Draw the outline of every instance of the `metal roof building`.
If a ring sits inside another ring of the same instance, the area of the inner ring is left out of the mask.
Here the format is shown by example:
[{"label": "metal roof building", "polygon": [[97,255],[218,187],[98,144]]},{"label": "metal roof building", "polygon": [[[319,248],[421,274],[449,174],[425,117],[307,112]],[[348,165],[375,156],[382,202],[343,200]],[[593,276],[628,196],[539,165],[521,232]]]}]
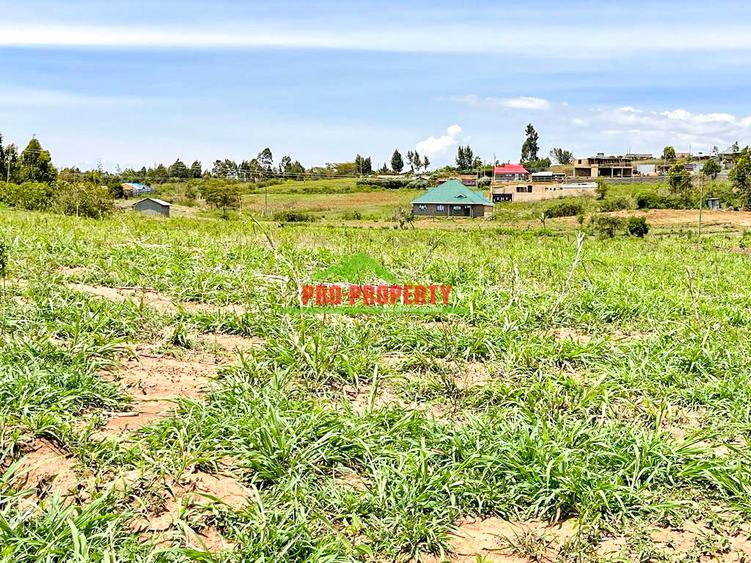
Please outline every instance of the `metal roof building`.
[{"label": "metal roof building", "polygon": [[155,198],[145,198],[135,203],[132,207],[134,211],[148,215],[157,215],[166,217],[170,217],[170,210],[171,204],[165,201]]},{"label": "metal roof building", "polygon": [[481,194],[467,187],[457,180],[449,180],[430,190],[412,201],[413,212],[415,216],[477,217],[483,217],[491,213],[494,205]]},{"label": "metal roof building", "polygon": [[155,191],[154,188],[141,183],[135,182],[130,182],[122,184],[123,192],[125,196],[132,196],[139,195],[145,193],[151,193]]}]

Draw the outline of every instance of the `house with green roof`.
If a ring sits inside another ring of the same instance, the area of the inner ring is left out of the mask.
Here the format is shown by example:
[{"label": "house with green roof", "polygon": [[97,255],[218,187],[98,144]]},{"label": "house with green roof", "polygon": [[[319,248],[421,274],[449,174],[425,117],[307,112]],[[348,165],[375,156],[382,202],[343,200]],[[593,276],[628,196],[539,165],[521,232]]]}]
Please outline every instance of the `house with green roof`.
[{"label": "house with green roof", "polygon": [[492,214],[493,204],[480,193],[465,186],[459,180],[449,180],[429,190],[411,202],[414,216],[457,217],[482,217]]}]

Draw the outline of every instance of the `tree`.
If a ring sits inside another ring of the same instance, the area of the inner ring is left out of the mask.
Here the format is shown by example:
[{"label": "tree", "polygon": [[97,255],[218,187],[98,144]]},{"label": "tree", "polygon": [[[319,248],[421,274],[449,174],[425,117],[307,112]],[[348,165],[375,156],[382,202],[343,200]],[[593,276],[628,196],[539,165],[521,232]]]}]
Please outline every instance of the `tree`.
[{"label": "tree", "polygon": [[392,156],[391,161],[391,168],[393,172],[398,174],[401,173],[404,167],[404,162],[402,156],[397,149],[395,150]]},{"label": "tree", "polygon": [[424,170],[428,171],[427,170],[430,164],[430,161],[427,155],[426,154],[423,158],[423,162],[422,162]]},{"label": "tree", "polygon": [[474,159],[474,155],[472,150],[469,145],[465,146],[460,145],[457,149],[457,155],[455,160],[457,168],[461,171],[467,171],[471,170],[473,165]]},{"label": "tree", "polygon": [[185,164],[178,158],[168,169],[168,174],[171,178],[175,178],[186,179],[191,176],[189,170]]},{"label": "tree", "polygon": [[286,174],[288,171],[292,163],[291,157],[284,155],[286,156],[283,156],[279,164],[279,172],[282,174]]},{"label": "tree", "polygon": [[[288,173],[300,176],[305,174],[306,170],[303,166],[299,161],[295,160],[290,166]],[[367,161],[370,162],[370,158],[368,158]]]},{"label": "tree", "polygon": [[422,161],[420,156],[417,151],[408,151],[407,156],[408,162],[413,172],[418,171],[422,168]]},{"label": "tree", "polygon": [[356,170],[359,175],[368,175],[372,173],[372,161],[370,157],[365,158],[358,154],[357,154],[354,162]]},{"label": "tree", "polygon": [[19,159],[16,145],[11,143],[5,147],[5,180],[9,182],[19,182]]},{"label": "tree", "polygon": [[90,182],[80,182],[62,183],[58,186],[53,204],[54,210],[63,214],[96,218],[100,218],[112,212],[114,207],[114,201],[111,192],[106,188]]},{"label": "tree", "polygon": [[539,136],[534,127],[530,122],[526,128],[525,132],[526,138],[521,149],[521,162],[523,163],[538,160],[539,144],[538,145]]},{"label": "tree", "polygon": [[225,178],[227,175],[227,171],[225,166],[224,161],[217,159],[214,163],[212,170],[212,176],[219,178]]},{"label": "tree", "polygon": [[238,186],[229,184],[223,184],[215,185],[203,185],[201,189],[201,194],[207,203],[222,211],[222,217],[228,218],[228,210],[239,209],[241,200]]},{"label": "tree", "polygon": [[191,166],[190,169],[190,177],[193,178],[201,178],[202,176],[202,166],[200,161],[194,161]]},{"label": "tree", "polygon": [[668,181],[671,192],[675,194],[686,195],[691,190],[692,186],[691,178],[690,174],[683,164],[678,163],[673,165],[668,172]]},{"label": "tree", "polygon": [[706,161],[702,169],[702,173],[707,177],[712,179],[716,179],[721,170],[721,166],[713,159],[711,159]]},{"label": "tree", "polygon": [[406,154],[407,158],[407,162],[413,172],[414,172],[415,168],[415,152],[411,150],[408,150]]},{"label": "tree", "polygon": [[153,182],[163,182],[167,180],[169,176],[168,169],[161,163],[152,169],[149,169],[146,175],[149,180]]},{"label": "tree", "polygon": [[671,162],[676,160],[676,152],[673,146],[666,146],[663,150],[662,159],[667,162]]},{"label": "tree", "polygon": [[267,172],[272,172],[273,164],[273,156],[270,148],[266,147],[262,151],[258,153],[256,159],[261,167]]},{"label": "tree", "polygon": [[597,186],[595,189],[596,199],[600,200],[604,200],[608,192],[609,188],[605,180],[601,178],[597,178]]},{"label": "tree", "polygon": [[3,144],[2,134],[0,134],[0,182],[6,181],[8,174],[5,151]]},{"label": "tree", "polygon": [[52,164],[50,153],[43,149],[37,138],[33,137],[29,142],[27,146],[22,153],[18,163],[17,179],[19,182],[34,181],[49,183],[53,183],[58,173]]},{"label": "tree", "polygon": [[560,148],[553,148],[550,152],[550,156],[557,161],[560,165],[567,165],[572,163],[574,159],[573,153],[571,151]]},{"label": "tree", "polygon": [[735,190],[742,194],[745,209],[751,209],[751,154],[747,146],[740,154],[733,169],[729,172],[729,177]]}]

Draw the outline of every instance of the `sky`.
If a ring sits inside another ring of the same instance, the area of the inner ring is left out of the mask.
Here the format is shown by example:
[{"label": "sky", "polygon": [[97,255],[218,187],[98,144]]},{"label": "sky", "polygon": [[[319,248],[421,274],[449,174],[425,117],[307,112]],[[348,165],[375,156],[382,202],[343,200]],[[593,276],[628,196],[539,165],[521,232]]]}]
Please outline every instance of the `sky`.
[{"label": "sky", "polygon": [[24,146],[34,134],[59,166],[122,168],[199,159],[207,167],[216,159],[248,160],[269,145],[277,161],[286,154],[308,166],[353,160],[356,153],[372,157],[375,165],[389,161],[394,148],[427,154],[435,166],[452,162],[459,144],[469,144],[482,160],[518,161],[526,123],[533,123],[540,136],[541,157],[557,146],[584,157],[594,153],[659,152],[668,144],[680,151],[706,152],[734,143],[751,144],[751,3],[738,1],[591,2],[542,0],[534,3],[495,1],[278,1],[113,0],[19,1],[0,0],[0,129],[5,141]]}]

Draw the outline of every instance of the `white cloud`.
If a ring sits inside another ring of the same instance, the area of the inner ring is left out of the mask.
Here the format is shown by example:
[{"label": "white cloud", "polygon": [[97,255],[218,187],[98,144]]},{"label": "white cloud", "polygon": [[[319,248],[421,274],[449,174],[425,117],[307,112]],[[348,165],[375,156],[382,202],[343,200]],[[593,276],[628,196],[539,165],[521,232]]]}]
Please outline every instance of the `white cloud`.
[{"label": "white cloud", "polygon": [[533,97],[518,97],[516,98],[512,98],[506,99],[503,103],[505,107],[517,109],[526,109],[539,110],[548,109],[550,105],[549,101],[541,98]]},{"label": "white cloud", "polygon": [[435,163],[446,157],[453,148],[458,145],[459,137],[462,132],[462,128],[457,124],[447,127],[446,134],[438,137],[432,136],[418,142],[415,147],[417,152],[422,155],[427,155]]},{"label": "white cloud", "polygon": [[[555,101],[546,101],[550,110],[541,112],[534,117],[534,124],[540,135],[541,151],[544,155],[548,149],[559,146],[574,151],[579,157],[599,152],[622,154],[629,151],[659,153],[665,145],[673,145],[678,151],[709,152],[714,145],[722,149],[737,141],[742,145],[751,144],[751,115],[737,115],[722,111],[697,112],[681,108],[666,108],[646,109],[632,106],[612,107],[585,107],[568,105]],[[521,132],[529,117],[528,112],[508,110],[508,98],[484,98],[471,94],[448,99],[485,112],[484,122],[498,131],[510,131],[505,133],[490,135],[480,130],[486,146],[473,147],[477,151],[495,151],[501,161],[514,156],[522,140]]]},{"label": "white cloud", "polygon": [[138,98],[119,96],[95,96],[56,90],[51,90],[24,88],[5,88],[0,91],[0,104],[15,107],[55,107],[104,105],[143,104],[146,100]]},{"label": "white cloud", "polygon": [[564,26],[548,29],[541,33],[538,25],[532,20],[498,34],[493,25],[481,30],[468,24],[454,23],[395,27],[383,29],[364,25],[345,28],[331,24],[327,27],[314,19],[312,24],[279,20],[275,21],[215,22],[208,26],[83,25],[37,22],[3,21],[0,25],[0,47],[80,47],[134,49],[177,48],[181,49],[232,48],[297,48],[400,52],[446,53],[541,53],[547,58],[570,58],[607,59],[617,55],[658,51],[678,53],[690,51],[738,53],[751,50],[751,37],[745,24],[724,22],[721,33],[708,31],[704,23],[682,22],[670,27],[663,25],[644,25],[641,21],[608,29],[587,28],[586,32],[579,33]]},{"label": "white cloud", "polygon": [[481,97],[475,94],[467,94],[469,95],[457,96],[448,98],[450,101],[476,108],[493,110],[504,109],[544,110],[550,108],[550,102],[543,98],[524,96],[507,98],[493,97]]},{"label": "white cloud", "polygon": [[[647,110],[630,107],[623,107],[614,109],[600,108],[592,109],[576,108],[568,118],[569,122],[580,127],[576,136],[580,143],[586,143],[593,150],[615,150],[622,153],[632,147],[637,153],[643,150],[659,151],[663,146],[674,145],[681,150],[688,150],[708,152],[715,145],[722,149],[737,140],[742,144],[751,143],[751,116],[739,117],[729,113],[721,112],[696,113],[680,108],[662,111]],[[620,143],[620,149],[612,145],[600,147],[596,145],[601,142],[601,135],[610,138],[610,143]]]}]

